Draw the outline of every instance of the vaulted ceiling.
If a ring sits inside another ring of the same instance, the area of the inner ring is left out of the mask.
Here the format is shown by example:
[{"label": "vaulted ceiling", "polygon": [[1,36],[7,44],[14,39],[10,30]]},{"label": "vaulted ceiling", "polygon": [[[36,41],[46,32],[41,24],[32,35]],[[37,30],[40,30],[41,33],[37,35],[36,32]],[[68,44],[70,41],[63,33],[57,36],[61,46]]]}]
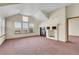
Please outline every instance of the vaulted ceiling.
[{"label": "vaulted ceiling", "polygon": [[14,15],[19,14],[21,14],[29,16],[33,16],[41,20],[43,19],[44,20],[48,19],[48,15],[49,13],[54,11],[59,8],[70,5],[71,4],[63,3],[2,3],[4,4],[0,3],[0,16],[4,16],[5,17]]},{"label": "vaulted ceiling", "polygon": [[0,3],[0,6],[5,6],[10,5],[17,4],[19,3]]}]

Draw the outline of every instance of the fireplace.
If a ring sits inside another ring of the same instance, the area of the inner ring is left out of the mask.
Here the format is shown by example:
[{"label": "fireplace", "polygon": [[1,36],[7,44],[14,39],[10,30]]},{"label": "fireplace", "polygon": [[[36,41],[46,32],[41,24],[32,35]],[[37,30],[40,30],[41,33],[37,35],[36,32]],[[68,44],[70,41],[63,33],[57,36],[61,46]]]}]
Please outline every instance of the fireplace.
[{"label": "fireplace", "polygon": [[51,26],[47,27],[47,29],[46,33],[47,31],[46,36],[48,38],[57,40],[58,38],[58,26],[60,25],[55,25],[57,26]]}]

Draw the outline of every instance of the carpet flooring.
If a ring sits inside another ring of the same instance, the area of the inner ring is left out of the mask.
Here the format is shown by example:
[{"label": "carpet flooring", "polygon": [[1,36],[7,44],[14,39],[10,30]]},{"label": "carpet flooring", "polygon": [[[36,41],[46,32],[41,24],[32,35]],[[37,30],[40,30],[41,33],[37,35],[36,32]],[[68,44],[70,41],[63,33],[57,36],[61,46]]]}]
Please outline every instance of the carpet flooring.
[{"label": "carpet flooring", "polygon": [[72,42],[66,43],[58,41],[57,41],[43,37],[39,36],[35,36],[37,37],[32,37],[17,39],[7,39],[0,47],[0,55],[79,55],[79,37],[70,37],[70,41]]}]

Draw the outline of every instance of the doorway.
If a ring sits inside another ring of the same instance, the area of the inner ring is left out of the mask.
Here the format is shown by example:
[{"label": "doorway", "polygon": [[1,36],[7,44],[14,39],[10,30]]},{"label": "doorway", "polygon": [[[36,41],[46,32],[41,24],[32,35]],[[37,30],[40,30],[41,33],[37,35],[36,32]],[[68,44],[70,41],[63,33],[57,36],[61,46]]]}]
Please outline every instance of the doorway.
[{"label": "doorway", "polygon": [[74,41],[78,39],[79,41],[79,16],[75,17],[67,18],[67,23],[66,21],[67,25],[66,23],[67,27],[67,42],[69,42]]},{"label": "doorway", "polygon": [[46,37],[46,32],[45,27],[40,27],[40,36],[42,36]]}]

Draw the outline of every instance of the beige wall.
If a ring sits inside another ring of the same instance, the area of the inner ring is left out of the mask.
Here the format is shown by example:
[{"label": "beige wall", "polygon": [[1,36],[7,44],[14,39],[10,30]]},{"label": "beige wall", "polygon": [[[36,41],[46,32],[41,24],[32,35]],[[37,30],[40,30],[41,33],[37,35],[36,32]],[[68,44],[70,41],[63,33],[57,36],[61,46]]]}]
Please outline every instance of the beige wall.
[{"label": "beige wall", "polygon": [[38,35],[40,35],[40,28],[39,27],[41,26],[39,26],[41,22],[37,19],[33,17],[30,17],[30,22],[33,23],[34,23],[34,32]]},{"label": "beige wall", "polygon": [[58,40],[62,41],[66,41],[65,36],[66,36],[65,31],[66,31],[65,27],[66,15],[65,7],[64,7],[62,8],[61,8],[51,13],[49,19],[41,24],[40,26],[42,27],[43,26],[48,27],[46,26],[51,26],[49,27],[54,26],[58,24],[59,24],[59,36]]},{"label": "beige wall", "polygon": [[[69,35],[79,36],[79,19],[78,21],[79,18],[76,18],[72,20],[69,20],[69,24],[70,22],[69,27]],[[73,4],[70,6],[66,7],[66,14],[67,18],[79,16],[79,4]]]},{"label": "beige wall", "polygon": [[70,19],[69,22],[69,35],[75,36],[79,36],[79,18],[75,18],[77,19]]},{"label": "beige wall", "polygon": [[38,31],[39,23],[40,22],[34,21],[36,20],[31,21],[32,19],[29,18],[29,20],[32,22],[30,23],[34,23],[34,33],[22,34],[15,34],[15,29],[14,25],[15,21],[21,21],[22,20],[22,16],[20,15],[14,15],[16,16],[7,17],[6,20],[6,39],[13,38],[22,37],[35,35],[39,35],[39,29]]},{"label": "beige wall", "polygon": [[67,7],[66,10],[66,14],[67,18],[72,17],[79,16],[79,4],[72,4],[72,5]]}]

